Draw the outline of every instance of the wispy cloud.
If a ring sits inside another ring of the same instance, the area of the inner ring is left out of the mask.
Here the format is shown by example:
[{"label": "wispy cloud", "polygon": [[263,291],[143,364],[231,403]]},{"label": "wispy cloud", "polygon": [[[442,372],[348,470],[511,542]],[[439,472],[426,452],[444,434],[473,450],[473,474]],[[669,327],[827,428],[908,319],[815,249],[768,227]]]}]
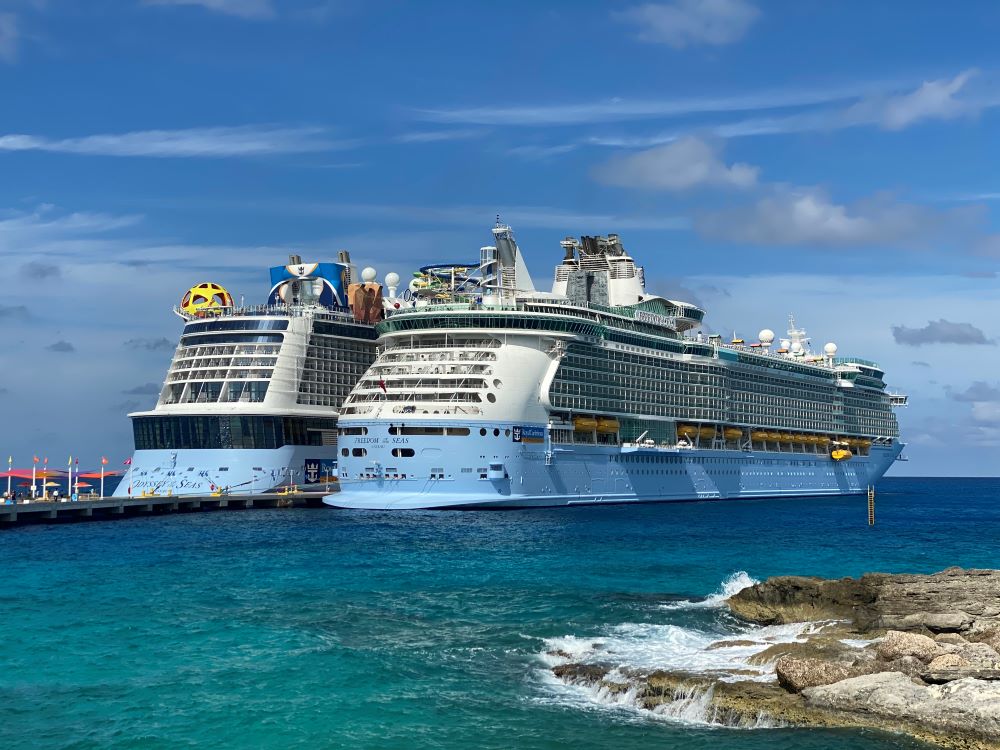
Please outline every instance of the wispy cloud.
[{"label": "wispy cloud", "polygon": [[485,129],[460,129],[429,131],[418,131],[400,134],[391,139],[399,143],[426,143],[473,139],[485,136],[489,131]]},{"label": "wispy cloud", "polygon": [[13,63],[17,61],[19,36],[17,16],[12,13],[6,12],[0,12],[0,61],[8,63]]},{"label": "wispy cloud", "polygon": [[59,340],[45,347],[46,350],[57,353],[71,353],[76,351],[75,345],[65,340]]},{"label": "wispy cloud", "polygon": [[902,325],[892,326],[892,334],[896,343],[911,346],[919,346],[929,344],[988,345],[996,345],[995,341],[987,337],[982,330],[970,323],[962,322],[953,322],[943,319],[935,321],[929,321],[927,325],[919,328],[913,328]]},{"label": "wispy cloud", "polygon": [[659,119],[705,114],[764,111],[837,103],[848,104],[867,96],[898,89],[900,85],[884,82],[867,82],[844,87],[820,86],[810,89],[773,90],[724,96],[663,99],[632,99],[614,98],[603,101],[536,105],[465,107],[445,109],[417,110],[416,115],[422,119],[440,122],[489,125],[530,126],[552,126]]},{"label": "wispy cloud", "polygon": [[272,202],[271,209],[323,216],[340,216],[375,220],[392,223],[444,225],[468,227],[482,227],[499,214],[502,221],[509,223],[515,227],[548,228],[579,231],[613,231],[617,229],[680,230],[689,228],[690,222],[686,217],[657,215],[653,216],[595,212],[589,213],[577,210],[540,206],[535,207],[494,205],[490,206],[426,206],[393,204],[313,203],[284,204]]},{"label": "wispy cloud", "polygon": [[122,391],[123,394],[128,395],[158,395],[161,390],[161,386],[159,384],[152,382],[148,382]]},{"label": "wispy cloud", "polygon": [[951,240],[975,234],[980,218],[979,210],[935,211],[925,206],[902,202],[885,193],[849,205],[836,202],[821,188],[772,185],[751,204],[701,213],[694,224],[704,236],[757,245],[798,245],[820,247],[869,247],[873,246],[920,247],[946,236]]},{"label": "wispy cloud", "polygon": [[629,155],[616,157],[594,169],[594,178],[603,183],[623,187],[646,188],[677,191],[708,187],[745,188],[755,186],[759,169],[746,163],[738,163],[728,166],[722,161],[717,148],[705,141],[694,137],[685,137],[673,143]]},{"label": "wispy cloud", "polygon": [[241,126],[164,130],[137,131],[118,134],[105,134],[63,139],[53,139],[42,136],[17,134],[0,135],[0,151],[39,151],[98,156],[174,158],[186,157],[222,158],[317,152],[348,148],[357,145],[357,141],[333,139],[327,129],[318,127]]},{"label": "wispy cloud", "polygon": [[648,3],[612,13],[612,17],[619,21],[637,26],[637,39],[646,42],[666,44],[678,49],[699,45],[725,45],[736,41],[743,37],[760,13],[756,7],[745,0],[676,0],[670,3]]},{"label": "wispy cloud", "polygon": [[158,338],[132,338],[124,341],[123,346],[130,349],[150,351],[170,351],[176,348],[175,343],[164,337]]},{"label": "wispy cloud", "polygon": [[1000,101],[995,96],[985,100],[981,98],[960,98],[959,95],[978,71],[968,69],[949,79],[926,81],[913,91],[891,95],[866,99],[849,109],[842,117],[847,124],[861,124],[874,123],[887,130],[900,130],[922,120],[933,119],[948,120],[977,113],[986,106],[996,106]]},{"label": "wispy cloud", "polygon": [[252,20],[263,20],[272,18],[276,16],[276,12],[271,0],[143,0],[143,5],[158,6],[199,6],[208,10]]}]

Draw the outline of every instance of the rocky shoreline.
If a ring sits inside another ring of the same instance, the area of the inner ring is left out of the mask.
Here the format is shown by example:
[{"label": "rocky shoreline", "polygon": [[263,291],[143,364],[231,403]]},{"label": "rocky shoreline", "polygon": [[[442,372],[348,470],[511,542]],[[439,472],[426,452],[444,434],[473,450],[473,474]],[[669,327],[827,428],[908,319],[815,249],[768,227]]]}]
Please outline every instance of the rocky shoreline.
[{"label": "rocky shoreline", "polygon": [[1000,570],[967,570],[952,568],[932,575],[874,574],[836,580],[794,576],[775,577],[744,589],[725,601],[732,613],[749,623],[768,627],[807,622],[818,623],[793,642],[769,644],[744,640],[718,641],[707,648],[725,649],[754,644],[761,648],[748,663],[773,667],[773,676],[749,673],[745,679],[731,669],[725,676],[679,670],[630,670],[591,661],[583,663],[566,659],[551,670],[564,683],[584,686],[611,698],[626,697],[633,705],[658,713],[680,716],[695,707],[704,721],[736,727],[787,726],[864,727],[904,733],[942,747],[970,750],[1000,750]]}]

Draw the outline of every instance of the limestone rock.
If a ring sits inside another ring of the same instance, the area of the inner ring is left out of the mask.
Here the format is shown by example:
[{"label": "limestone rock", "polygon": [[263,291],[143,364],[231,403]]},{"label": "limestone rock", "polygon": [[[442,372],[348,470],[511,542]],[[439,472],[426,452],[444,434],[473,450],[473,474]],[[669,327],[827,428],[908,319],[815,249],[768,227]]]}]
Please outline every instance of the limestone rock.
[{"label": "limestone rock", "polygon": [[984,669],[973,667],[962,667],[958,668],[932,670],[927,669],[919,674],[920,678],[925,682],[931,684],[941,684],[965,678],[971,678],[988,681],[1000,681],[1000,669]]},{"label": "limestone rock", "polygon": [[807,705],[822,709],[877,716],[888,720],[914,724],[942,733],[956,733],[976,736],[995,741],[1000,739],[1000,683],[966,678],[939,685],[923,686],[915,684],[906,676],[900,673],[879,673],[847,679],[830,685],[807,688],[803,692]]},{"label": "limestone rock", "polygon": [[855,579],[826,580],[812,577],[788,576],[776,577],[742,590],[727,601],[734,614],[761,624],[776,624],[809,620],[850,619],[859,632],[884,629],[971,633],[1000,630],[1000,570],[967,570],[952,568],[932,575],[870,573]]},{"label": "limestone rock", "polygon": [[808,687],[830,684],[844,679],[862,674],[861,670],[849,664],[811,658],[797,658],[789,656],[783,656],[774,664],[778,683],[787,690],[797,693]]},{"label": "limestone rock", "polygon": [[939,644],[952,645],[962,645],[969,642],[963,637],[955,633],[940,633],[934,636],[934,641]]},{"label": "limestone rock", "polygon": [[868,669],[862,673],[891,672],[899,672],[911,677],[919,677],[927,669],[926,665],[914,656],[907,655],[887,662],[880,662]]},{"label": "limestone rock", "polygon": [[890,661],[905,656],[912,656],[926,663],[946,652],[931,638],[915,633],[910,633],[890,630],[886,635],[876,646],[877,653],[883,660]]},{"label": "limestone rock", "polygon": [[927,666],[927,670],[944,669],[955,669],[958,667],[971,667],[971,664],[957,654],[943,654],[940,656],[935,656]]},{"label": "limestone rock", "polygon": [[941,670],[972,666],[972,664],[957,654],[943,654],[932,659],[927,666],[928,670]]},{"label": "limestone rock", "polygon": [[977,643],[971,643],[957,647],[959,649],[955,653],[971,665],[980,668],[990,669],[995,668],[1000,668],[1000,654],[986,643],[979,642]]}]

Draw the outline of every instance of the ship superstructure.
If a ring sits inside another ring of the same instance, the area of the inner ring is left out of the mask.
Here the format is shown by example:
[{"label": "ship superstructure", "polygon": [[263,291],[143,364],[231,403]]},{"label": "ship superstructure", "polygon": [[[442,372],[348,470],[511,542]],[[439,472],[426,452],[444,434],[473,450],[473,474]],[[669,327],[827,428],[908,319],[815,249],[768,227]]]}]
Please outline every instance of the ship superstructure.
[{"label": "ship superstructure", "polygon": [[288,265],[271,268],[271,290],[265,305],[236,305],[227,291],[214,283],[199,284],[188,291],[175,311],[185,324],[155,408],[131,414],[136,450],[116,495],[158,495],[253,494],[291,485],[329,489],[336,480],[338,409],[350,390],[375,359],[375,323],[382,318],[384,304],[381,285],[374,282],[375,270],[365,268],[360,279],[347,253],[342,251],[338,262],[308,263],[293,255]]},{"label": "ship superstructure", "polygon": [[415,307],[391,312],[379,326],[379,356],[343,405],[340,429],[340,493],[326,499],[332,505],[361,508],[508,507],[773,496],[859,494],[883,475],[902,451],[894,408],[906,400],[887,392],[883,371],[872,361],[838,356],[834,343],[813,354],[805,333],[790,320],[787,339],[763,329],[754,343],[698,333],[706,313],[695,305],[647,293],[643,272],[615,235],[564,239],[551,294],[535,291],[510,228],[497,223],[493,245],[481,249],[479,263],[464,267],[428,266],[410,287],[418,297]]}]

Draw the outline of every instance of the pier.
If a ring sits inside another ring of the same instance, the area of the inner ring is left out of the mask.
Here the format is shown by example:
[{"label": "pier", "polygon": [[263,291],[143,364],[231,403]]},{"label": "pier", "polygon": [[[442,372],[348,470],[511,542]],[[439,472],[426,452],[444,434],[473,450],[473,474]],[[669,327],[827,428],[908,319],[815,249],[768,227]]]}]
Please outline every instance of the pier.
[{"label": "pier", "polygon": [[118,519],[174,513],[205,512],[267,508],[322,507],[322,498],[329,491],[284,493],[277,492],[248,495],[159,496],[124,498],[85,499],[69,502],[43,501],[0,505],[0,529],[29,524]]}]

